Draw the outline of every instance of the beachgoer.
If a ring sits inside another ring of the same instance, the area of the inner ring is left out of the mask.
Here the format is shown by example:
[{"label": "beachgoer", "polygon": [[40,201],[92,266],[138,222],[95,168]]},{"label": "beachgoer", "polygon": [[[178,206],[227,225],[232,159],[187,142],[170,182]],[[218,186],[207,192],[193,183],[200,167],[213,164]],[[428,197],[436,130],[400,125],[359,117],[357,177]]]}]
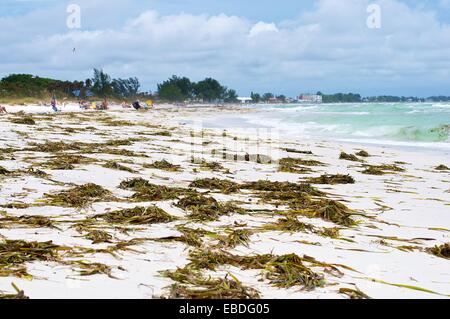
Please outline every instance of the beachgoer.
[{"label": "beachgoer", "polygon": [[8,113],[5,107],[0,105],[0,114],[4,114]]},{"label": "beachgoer", "polygon": [[141,109],[140,101],[138,100],[136,101],[132,104],[133,108],[137,110]]},{"label": "beachgoer", "polygon": [[104,110],[108,110],[108,103],[106,97],[101,104],[101,109]]},{"label": "beachgoer", "polygon": [[57,97],[53,96],[51,102],[51,106],[53,110],[53,111],[57,112],[58,111],[57,107],[57,103],[56,98]]}]

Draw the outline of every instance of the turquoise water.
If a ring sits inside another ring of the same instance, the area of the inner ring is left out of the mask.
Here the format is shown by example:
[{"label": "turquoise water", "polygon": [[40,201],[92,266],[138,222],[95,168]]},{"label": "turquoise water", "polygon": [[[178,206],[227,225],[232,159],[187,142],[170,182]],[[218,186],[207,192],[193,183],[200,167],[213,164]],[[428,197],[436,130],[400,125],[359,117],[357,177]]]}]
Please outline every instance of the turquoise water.
[{"label": "turquoise water", "polygon": [[249,124],[262,125],[277,128],[283,133],[298,136],[307,136],[327,138],[350,141],[363,141],[384,144],[389,144],[422,145],[426,144],[432,146],[450,148],[450,104],[430,103],[379,103],[375,104],[365,103],[358,104],[332,104],[310,105],[263,105],[251,106],[262,111],[245,118]]}]

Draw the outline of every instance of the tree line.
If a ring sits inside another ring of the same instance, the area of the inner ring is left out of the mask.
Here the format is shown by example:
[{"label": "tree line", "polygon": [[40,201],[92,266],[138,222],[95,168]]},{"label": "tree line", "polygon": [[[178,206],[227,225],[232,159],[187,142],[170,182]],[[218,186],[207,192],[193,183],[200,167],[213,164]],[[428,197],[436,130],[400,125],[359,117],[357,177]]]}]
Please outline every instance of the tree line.
[{"label": "tree line", "polygon": [[215,102],[222,101],[228,103],[233,103],[238,101],[238,97],[236,91],[220,84],[220,82],[212,78],[206,78],[198,82],[192,82],[189,78],[173,75],[171,78],[157,85],[157,91],[159,99],[166,101],[173,102],[195,101],[204,102]]}]

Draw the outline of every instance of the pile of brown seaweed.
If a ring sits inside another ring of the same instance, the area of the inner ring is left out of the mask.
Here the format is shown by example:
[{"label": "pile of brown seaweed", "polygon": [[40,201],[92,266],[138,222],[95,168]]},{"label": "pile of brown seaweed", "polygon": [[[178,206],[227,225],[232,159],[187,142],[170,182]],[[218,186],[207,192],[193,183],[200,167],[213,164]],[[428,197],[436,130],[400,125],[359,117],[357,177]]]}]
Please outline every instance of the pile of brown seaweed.
[{"label": "pile of brown seaweed", "polygon": [[192,182],[188,187],[195,188],[214,190],[219,190],[223,193],[228,194],[236,192],[238,192],[240,188],[240,185],[236,183],[229,180],[220,179],[216,178],[207,178],[203,179],[198,179]]},{"label": "pile of brown seaweed", "polygon": [[310,178],[306,181],[312,184],[327,184],[331,185],[342,184],[354,184],[355,182],[354,178],[349,175],[345,175],[337,174],[335,175],[322,175],[319,177],[314,178]]},{"label": "pile of brown seaweed", "polygon": [[170,222],[174,220],[174,218],[163,210],[155,206],[151,206],[149,207],[136,207],[131,209],[127,209],[95,215],[94,218],[98,219],[102,219],[110,223],[118,224],[141,225],[145,225],[159,223],[165,223]]},{"label": "pile of brown seaweed", "polygon": [[44,194],[48,198],[47,203],[53,206],[72,207],[82,208],[87,206],[95,202],[105,201],[114,199],[111,192],[96,184],[89,183],[84,185],[74,187],[74,188],[54,194]]},{"label": "pile of brown seaweed", "polygon": [[185,194],[188,190],[158,185],[153,184],[146,180],[141,178],[135,178],[127,180],[120,183],[119,188],[135,191],[131,198],[136,201],[140,202],[151,201],[161,201],[177,199],[181,195]]},{"label": "pile of brown seaweed", "polygon": [[196,193],[192,193],[179,200],[176,206],[188,211],[189,213],[188,217],[191,219],[201,221],[212,221],[217,220],[220,216],[224,215],[237,214],[241,214],[245,213],[245,210],[234,205],[230,203],[221,203],[211,197],[207,197]]}]

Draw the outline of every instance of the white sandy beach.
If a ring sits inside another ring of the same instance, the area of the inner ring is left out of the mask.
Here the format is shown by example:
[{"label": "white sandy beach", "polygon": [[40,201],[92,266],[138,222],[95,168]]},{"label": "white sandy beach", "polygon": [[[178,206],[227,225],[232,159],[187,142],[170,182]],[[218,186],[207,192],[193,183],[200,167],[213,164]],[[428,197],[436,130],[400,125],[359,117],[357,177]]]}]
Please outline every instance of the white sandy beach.
[{"label": "white sandy beach", "polygon": [[[219,237],[237,229],[250,230],[248,245],[239,244],[233,248],[221,248],[234,255],[247,256],[267,254],[309,256],[328,265],[310,265],[312,270],[324,277],[325,285],[306,291],[300,284],[289,288],[278,288],[266,278],[262,269],[248,269],[227,265],[219,265],[216,270],[203,273],[223,278],[230,273],[245,286],[256,289],[262,298],[349,298],[339,289],[348,288],[360,291],[372,298],[448,298],[450,294],[450,275],[449,260],[431,254],[427,249],[450,242],[450,171],[434,169],[439,165],[450,165],[448,154],[408,150],[280,136],[263,128],[247,130],[203,128],[201,119],[252,111],[231,107],[173,108],[166,105],[143,113],[114,107],[108,112],[78,112],[76,105],[68,105],[61,114],[47,113],[49,108],[39,106],[7,107],[11,114],[0,116],[0,166],[9,172],[0,176],[0,211],[5,216],[45,216],[52,220],[57,228],[32,227],[23,223],[0,222],[0,240],[49,241],[61,246],[103,249],[125,241],[139,239],[131,250],[118,250],[115,255],[94,251],[78,256],[67,256],[60,259],[29,262],[25,264],[29,276],[0,275],[0,293],[15,293],[10,283],[14,283],[31,298],[166,298],[174,281],[162,275],[160,271],[175,270],[188,264],[189,252],[211,249],[219,245]],[[216,221],[198,222],[188,218],[188,212],[175,205],[178,199],[149,202],[134,202],[128,199],[134,192],[118,188],[121,181],[139,177],[158,185],[186,188],[195,180],[214,177],[242,184],[262,180],[298,183],[323,174],[349,174],[355,179],[355,184],[312,185],[325,193],[324,197],[339,201],[355,212],[352,218],[359,223],[351,228],[322,219],[298,216],[298,220],[319,229],[338,227],[340,236],[335,238],[325,237],[310,231],[267,231],[260,228],[280,219],[287,208],[263,202],[257,193],[247,190],[225,194],[217,190],[196,189],[221,202],[232,202],[239,207],[246,209],[246,213],[221,216]],[[116,225],[105,223],[94,226],[112,235],[110,242],[94,244],[73,227],[74,222],[96,215],[127,208],[157,206],[176,219],[170,222],[145,225]],[[52,169],[43,165],[56,154],[39,149],[25,150],[33,145],[60,141],[67,143],[101,143],[130,139],[129,145],[115,145],[116,149],[135,152],[135,157],[99,152],[82,154],[74,149],[62,152],[84,156],[93,160],[65,170]],[[89,183],[99,184],[119,200],[95,202],[83,208],[54,206],[42,201],[48,195]],[[157,241],[161,238],[181,235],[177,228],[180,224],[193,229],[200,228],[217,234],[202,237],[202,247],[193,247],[181,241]],[[312,166],[309,173],[280,172],[278,160],[291,157],[323,162],[324,166]],[[105,272],[82,276],[78,268],[60,261],[65,259],[93,263],[100,263],[111,267],[110,277]],[[362,174],[365,164],[375,165],[394,164],[405,170],[378,176]],[[180,167],[180,171],[167,171],[143,166],[163,159]],[[362,149],[371,155],[357,162],[339,159],[340,152],[353,154]],[[18,117],[17,111],[30,112],[36,125],[13,124],[11,120]],[[244,160],[246,154],[267,155],[273,160],[269,163]],[[110,159],[129,168],[132,172],[102,167]],[[201,157],[208,162],[219,162],[223,168],[208,170],[201,166]],[[46,177],[26,173],[30,166],[47,173]],[[313,155],[289,152],[285,149],[311,151]],[[224,147],[229,157],[223,158],[222,154]]]}]

